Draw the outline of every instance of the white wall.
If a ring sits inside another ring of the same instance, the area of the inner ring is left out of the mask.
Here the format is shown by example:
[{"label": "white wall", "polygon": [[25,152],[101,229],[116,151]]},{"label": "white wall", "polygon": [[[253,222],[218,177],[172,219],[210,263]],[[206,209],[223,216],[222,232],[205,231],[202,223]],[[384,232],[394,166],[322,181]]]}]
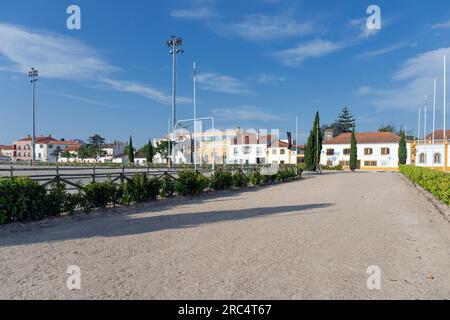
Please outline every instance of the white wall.
[{"label": "white wall", "polygon": [[[434,146],[431,144],[418,144],[416,148],[416,166],[425,167],[430,167],[434,166],[438,167],[442,167],[444,166],[445,158],[445,146],[442,144],[435,144]],[[441,162],[439,163],[434,163],[434,154],[435,154],[438,153],[441,155]],[[426,162],[422,163],[420,157],[421,153],[426,155]]]},{"label": "white wall", "polygon": [[[361,167],[365,167],[364,161],[377,161],[377,167],[384,168],[398,168],[398,155],[399,143],[381,143],[379,144],[357,144],[357,152],[358,158],[361,162]],[[328,161],[332,161],[334,167],[335,166],[339,165],[340,161],[350,161],[350,155],[344,155],[344,149],[349,149],[351,144],[328,145],[324,144],[321,155],[321,165],[327,165]],[[389,148],[390,152],[389,155],[381,155],[381,148]],[[373,155],[364,155],[366,147],[373,149]],[[334,155],[327,155],[327,149],[334,149]],[[408,145],[408,163],[410,163],[410,149]]]},{"label": "white wall", "polygon": [[260,159],[261,163],[267,163],[267,145],[263,144],[252,144],[244,145],[241,144],[237,145],[230,145],[227,155],[227,164],[258,164],[258,159]]}]

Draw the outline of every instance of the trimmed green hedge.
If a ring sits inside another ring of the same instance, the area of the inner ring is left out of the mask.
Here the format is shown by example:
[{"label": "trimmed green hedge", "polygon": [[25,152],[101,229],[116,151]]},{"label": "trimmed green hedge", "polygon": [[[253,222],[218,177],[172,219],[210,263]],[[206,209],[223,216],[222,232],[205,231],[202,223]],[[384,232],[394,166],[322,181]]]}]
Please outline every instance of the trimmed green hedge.
[{"label": "trimmed green hedge", "polygon": [[109,179],[104,182],[92,182],[86,185],[79,185],[77,193],[69,193],[63,183],[51,183],[48,189],[27,177],[0,178],[0,224],[15,222],[32,221],[38,220],[53,216],[58,216],[64,213],[72,214],[82,210],[87,212],[95,209],[124,204],[139,203],[157,199],[158,196],[169,197],[173,196],[175,192],[180,195],[187,196],[195,196],[208,189],[221,190],[246,187],[250,184],[255,186],[260,184],[285,181],[301,177],[302,169],[290,166],[280,168],[276,175],[261,175],[257,167],[247,174],[240,170],[233,174],[229,171],[221,169],[216,171],[210,179],[199,172],[186,170],[179,173],[175,181],[166,175],[160,179],[149,178],[144,174],[137,174],[122,184],[113,182]]},{"label": "trimmed green hedge", "polygon": [[407,165],[401,165],[400,168],[400,172],[408,178],[414,183],[420,186],[448,205],[450,205],[450,174],[444,172],[431,170],[426,168],[418,167]]}]

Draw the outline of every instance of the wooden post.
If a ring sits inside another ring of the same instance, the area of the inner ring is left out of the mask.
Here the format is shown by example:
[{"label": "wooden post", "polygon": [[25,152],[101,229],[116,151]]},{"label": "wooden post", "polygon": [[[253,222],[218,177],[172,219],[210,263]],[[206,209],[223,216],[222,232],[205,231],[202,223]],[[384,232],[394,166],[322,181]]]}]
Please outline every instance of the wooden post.
[{"label": "wooden post", "polygon": [[13,177],[14,175],[14,168],[11,164],[10,169],[10,176]]},{"label": "wooden post", "polygon": [[56,169],[56,180],[59,185],[60,182],[59,167],[57,164]]},{"label": "wooden post", "polygon": [[122,186],[124,184],[125,174],[125,167],[123,164],[122,169],[121,178],[121,182]]},{"label": "wooden post", "polygon": [[95,178],[96,172],[96,168],[94,164],[93,169],[92,182],[94,182],[95,184],[96,180]]}]

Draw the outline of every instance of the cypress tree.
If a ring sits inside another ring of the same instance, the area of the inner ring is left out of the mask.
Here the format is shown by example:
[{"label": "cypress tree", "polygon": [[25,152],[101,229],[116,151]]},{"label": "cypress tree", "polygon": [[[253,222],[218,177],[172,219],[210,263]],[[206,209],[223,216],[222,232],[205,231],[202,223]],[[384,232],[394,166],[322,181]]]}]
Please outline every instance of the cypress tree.
[{"label": "cypress tree", "polygon": [[399,162],[401,165],[405,165],[407,161],[407,152],[406,135],[404,131],[403,129],[400,135],[399,150],[398,152]]},{"label": "cypress tree", "polygon": [[355,171],[357,167],[357,144],[355,132],[355,127],[353,127],[353,129],[351,138],[351,142],[350,161],[350,167],[351,171]]},{"label": "cypress tree", "polygon": [[135,162],[134,155],[134,151],[132,137],[130,136],[128,149],[128,153],[129,161],[130,163],[134,163]]},{"label": "cypress tree", "polygon": [[146,157],[147,163],[153,163],[154,151],[153,145],[152,144],[151,139],[150,139],[147,146],[146,151]]},{"label": "cypress tree", "polygon": [[305,149],[305,163],[307,171],[316,171],[320,162],[320,158],[322,147],[323,139],[322,130],[320,130],[320,119],[319,112],[317,112],[315,118],[314,122],[313,127],[308,138],[307,143]]}]

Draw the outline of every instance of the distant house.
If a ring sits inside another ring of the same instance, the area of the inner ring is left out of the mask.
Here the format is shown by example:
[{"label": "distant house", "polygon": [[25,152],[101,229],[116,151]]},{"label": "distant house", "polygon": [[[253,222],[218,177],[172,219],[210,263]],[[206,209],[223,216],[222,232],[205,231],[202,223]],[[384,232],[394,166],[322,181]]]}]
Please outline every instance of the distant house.
[{"label": "distant house", "polygon": [[[34,152],[36,161],[47,162],[58,162],[59,155],[64,149],[70,146],[77,144],[77,142],[73,141],[67,141],[57,140],[50,135],[48,136],[44,136],[36,137],[35,141],[36,149]],[[33,158],[33,153],[32,140],[31,136],[27,136],[27,137],[13,142],[13,146],[15,153],[14,160],[21,161],[31,161]]]},{"label": "distant house", "polygon": [[303,157],[304,153],[302,148],[294,145],[290,146],[289,145],[288,141],[284,140],[279,141],[274,143],[269,147],[268,152],[268,164],[297,164],[302,162]]},{"label": "distant house", "polygon": [[7,157],[11,160],[10,161],[15,158],[15,154],[14,146],[10,145],[0,145],[0,156]]},{"label": "distant house", "polygon": [[[400,137],[394,133],[388,132],[368,132],[364,133],[356,133],[358,162],[356,168],[364,170],[396,171],[399,167],[399,161],[398,154]],[[351,133],[344,133],[324,142],[321,155],[321,164],[324,166],[335,166],[340,165],[348,169],[350,162],[350,155]],[[407,163],[411,163],[412,146],[408,142],[407,147],[408,158],[407,156]]]}]

